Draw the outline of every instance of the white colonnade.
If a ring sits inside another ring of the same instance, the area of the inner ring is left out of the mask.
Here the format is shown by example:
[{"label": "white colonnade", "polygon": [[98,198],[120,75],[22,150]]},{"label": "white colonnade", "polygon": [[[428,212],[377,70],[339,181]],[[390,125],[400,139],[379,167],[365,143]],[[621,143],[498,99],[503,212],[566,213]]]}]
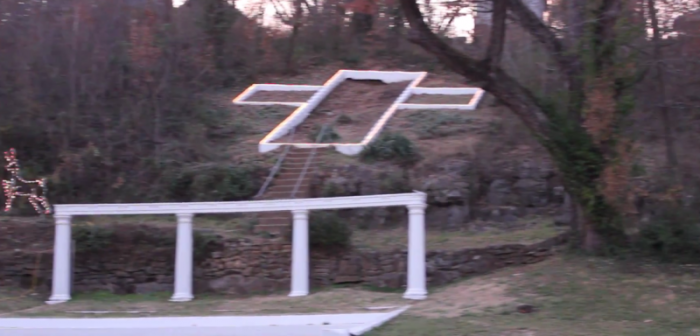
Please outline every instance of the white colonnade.
[{"label": "white colonnade", "polygon": [[425,223],[426,194],[419,192],[414,193],[381,195],[302,199],[226,202],[158,203],[130,204],[93,204],[55,205],[55,232],[52,293],[47,303],[52,304],[65,302],[71,300],[71,220],[72,216],[91,215],[104,215],[175,214],[177,218],[177,234],[175,264],[174,291],[171,301],[178,302],[190,301],[194,298],[193,289],[193,218],[195,214],[276,211],[291,211],[293,216],[291,279],[291,290],[289,296],[295,297],[308,295],[310,287],[309,220],[309,211],[354,208],[397,206],[406,206],[409,212],[407,279],[407,286],[404,299],[420,300],[426,298]]}]

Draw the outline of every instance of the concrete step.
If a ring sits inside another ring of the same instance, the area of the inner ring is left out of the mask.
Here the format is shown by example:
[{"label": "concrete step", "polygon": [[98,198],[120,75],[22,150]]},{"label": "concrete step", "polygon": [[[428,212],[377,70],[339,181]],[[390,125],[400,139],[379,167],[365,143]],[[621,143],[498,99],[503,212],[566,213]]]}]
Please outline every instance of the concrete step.
[{"label": "concrete step", "polygon": [[[292,150],[288,152],[287,153],[287,157],[294,156],[307,156],[313,153],[314,152],[310,149],[308,150],[301,151],[299,150],[295,150],[297,151]],[[316,154],[318,154],[318,151],[316,151]]]},{"label": "concrete step", "polygon": [[[290,186],[277,186],[274,188],[268,189],[268,192],[265,193],[274,193],[276,194],[279,193],[285,193],[291,195],[291,192],[297,187],[293,185],[288,185]],[[303,185],[302,183],[297,190],[297,194],[301,194],[303,190],[308,189],[308,185]]]},{"label": "concrete step", "polygon": [[[287,174],[282,175],[278,175],[272,182],[271,186],[279,184],[279,182],[281,182],[285,184],[296,183],[296,182],[299,178],[300,174],[287,173]],[[307,177],[303,178],[306,179]]]},{"label": "concrete step", "polygon": [[296,178],[280,180],[275,180],[268,190],[269,190],[275,187],[282,186],[296,186],[298,182],[300,186],[306,185],[310,184],[311,180],[311,177],[305,177],[301,179]]},{"label": "concrete step", "polygon": [[264,196],[266,200],[284,199],[301,198],[307,198],[308,192],[300,188],[295,197],[291,197],[291,190],[273,191],[266,192]]},{"label": "concrete step", "polygon": [[[282,167],[279,172],[278,177],[283,174],[286,173],[296,174],[300,174],[304,171],[304,167],[302,166],[298,166],[288,167],[282,166]],[[314,166],[310,166],[306,171],[310,171],[313,167]]]},{"label": "concrete step", "polygon": [[[289,183],[282,183],[273,185],[268,188],[266,192],[278,191],[287,190],[292,191],[291,189],[295,189],[297,185],[297,181],[293,181]],[[311,184],[309,180],[304,181],[303,179],[299,185],[299,190],[303,190],[308,188]]]},{"label": "concrete step", "polygon": [[[311,180],[312,172],[316,170],[320,161],[318,156],[315,156],[309,161],[309,157],[314,151],[314,149],[299,148],[292,147],[287,154],[280,169],[266,192],[258,199],[267,200],[292,199],[291,193],[294,190],[305,167],[307,168],[306,175],[302,179],[297,192],[294,198],[305,198],[309,197],[309,188]],[[257,214],[258,224],[255,229],[256,232],[260,232],[265,231],[273,233],[277,233],[289,230],[292,220],[292,215],[290,211],[264,212]],[[316,155],[318,155],[322,151],[316,148]]]},{"label": "concrete step", "polygon": [[[291,167],[289,166],[298,167],[303,167],[308,164],[306,159],[302,160],[298,160],[296,161],[290,160],[285,160],[282,165],[282,167]],[[308,163],[309,167],[317,165],[319,161],[314,159]]]}]

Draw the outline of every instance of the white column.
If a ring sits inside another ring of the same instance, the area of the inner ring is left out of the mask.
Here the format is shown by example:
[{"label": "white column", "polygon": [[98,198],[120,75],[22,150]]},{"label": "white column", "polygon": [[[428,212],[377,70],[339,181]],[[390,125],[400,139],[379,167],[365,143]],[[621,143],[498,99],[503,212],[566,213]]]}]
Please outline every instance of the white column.
[{"label": "white column", "polygon": [[409,215],[408,252],[407,289],[403,297],[406,299],[417,300],[422,300],[427,297],[426,280],[426,253],[425,242],[426,238],[425,231],[425,204],[418,205],[408,205]]},{"label": "white column", "polygon": [[309,294],[309,270],[310,266],[309,249],[309,233],[308,210],[293,210],[293,226],[292,249],[291,282],[291,291],[289,295],[291,297],[305,296]]},{"label": "white column", "polygon": [[56,304],[66,302],[71,299],[71,215],[55,215],[55,236],[53,258],[52,294],[46,303],[49,304]]},{"label": "white column", "polygon": [[177,214],[177,231],[174,288],[174,293],[170,301],[177,302],[185,302],[193,299],[192,287],[193,277],[193,227],[192,222],[194,214],[188,213],[183,214]]}]

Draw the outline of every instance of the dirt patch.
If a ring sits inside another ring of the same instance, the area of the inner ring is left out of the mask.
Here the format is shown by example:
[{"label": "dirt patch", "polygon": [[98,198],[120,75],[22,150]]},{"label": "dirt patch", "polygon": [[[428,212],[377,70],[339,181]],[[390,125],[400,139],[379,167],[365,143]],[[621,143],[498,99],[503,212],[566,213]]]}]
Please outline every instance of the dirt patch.
[{"label": "dirt patch", "polygon": [[500,117],[490,108],[479,108],[474,111],[446,110],[400,110],[392,117],[384,128],[383,132],[398,132],[412,140],[424,157],[423,162],[431,162],[446,157],[461,155],[473,157],[473,153],[479,142],[489,130],[491,124]]},{"label": "dirt patch", "polygon": [[296,102],[303,103],[307,101],[312,97],[315,92],[309,91],[258,91],[252,96],[246,99],[246,101],[278,102]]},{"label": "dirt patch", "polygon": [[401,297],[402,293],[385,293],[368,291],[357,288],[337,288],[332,290],[319,292],[305,297],[290,297],[286,295],[262,296],[227,301],[217,306],[217,310],[248,314],[253,314],[263,311],[284,313],[282,312],[315,313],[321,312],[334,313],[367,312],[367,308],[372,307],[402,306],[406,304]]},{"label": "dirt patch", "polygon": [[314,142],[320,127],[330,123],[338,117],[343,115],[333,128],[338,138],[325,142],[348,143],[357,143],[363,140],[376,122],[398,97],[408,85],[409,81],[386,84],[377,80],[345,80],[321,103],[297,129],[293,138],[289,134],[273,142],[290,142],[294,143],[307,142]]},{"label": "dirt patch", "polygon": [[428,76],[421,81],[418,86],[421,87],[474,87],[474,85],[470,85],[466,83],[464,77],[451,73],[429,73]]},{"label": "dirt patch", "polygon": [[407,102],[407,103],[412,104],[465,104],[465,105],[470,103],[473,95],[444,95],[422,94],[411,95]]},{"label": "dirt patch", "polygon": [[[258,105],[235,105],[230,100],[245,89],[240,88],[232,94],[229,90],[204,94],[202,98],[206,100],[208,107],[212,113],[212,119],[221,129],[212,135],[225,140],[230,144],[223,155],[227,156],[233,162],[238,162],[251,158],[257,160],[273,157],[269,164],[270,168],[274,164],[275,152],[266,153],[261,155],[258,151],[258,144],[265,136],[294,111],[295,106],[273,105],[262,106]],[[211,150],[205,148],[201,150]]]},{"label": "dirt patch", "polygon": [[517,300],[508,294],[508,287],[507,285],[484,279],[473,279],[448,287],[441,291],[436,293],[431,293],[430,299],[413,306],[408,314],[432,318],[442,318],[459,317],[466,313],[480,313],[487,309],[512,304]]}]

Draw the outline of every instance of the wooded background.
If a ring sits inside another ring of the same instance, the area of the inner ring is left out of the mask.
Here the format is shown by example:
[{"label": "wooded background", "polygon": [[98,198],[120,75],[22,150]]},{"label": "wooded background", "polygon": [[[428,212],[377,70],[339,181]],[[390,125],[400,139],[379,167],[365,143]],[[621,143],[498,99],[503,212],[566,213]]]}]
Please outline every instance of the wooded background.
[{"label": "wooded background", "polygon": [[[295,74],[319,66],[336,64],[348,68],[371,68],[376,65],[426,71],[458,71],[436,54],[452,51],[431,49],[415,39],[417,16],[406,7],[410,0],[358,0],[350,3],[333,0],[263,0],[244,3],[222,0],[189,0],[176,9],[171,0],[0,0],[0,148],[17,147],[26,176],[50,176],[52,201],[60,203],[95,202],[160,201],[174,199],[173,192],[195,164],[200,171],[197,181],[178,198],[186,200],[229,200],[250,198],[257,190],[254,179],[265,174],[258,162],[235,162],[217,142],[223,136],[235,144],[237,125],[221,123],[222,114],[211,109],[203,94],[221,89],[245,86],[268,74]],[[591,56],[577,47],[584,38],[615,40],[614,69],[627,69],[632,75],[629,97],[635,104],[609,131],[620,131],[628,146],[607,163],[624,161],[623,168],[605,171],[607,183],[600,189],[626,199],[633,206],[653,197],[690,200],[699,186],[700,111],[699,106],[700,14],[697,1],[671,0],[596,0],[587,5],[568,0],[549,0],[542,22],[548,34],[585,64],[598,61],[600,55]],[[532,95],[560,104],[566,75],[556,57],[519,12],[520,0],[425,1],[417,5],[429,30],[445,45],[473,59],[497,55],[499,67]],[[475,13],[478,2],[486,2],[494,12],[475,36],[455,36],[454,19]],[[590,12],[603,18],[614,17],[615,35],[598,35],[608,30],[589,30],[580,23]],[[586,94],[582,104],[598,97],[600,105],[620,103],[621,98],[583,88]],[[492,42],[491,22],[505,21],[501,50]],[[355,30],[360,13],[374,19],[370,32]],[[197,190],[222,187],[236,190],[201,197]],[[278,25],[263,26],[263,16],[273,8]],[[485,78],[498,75],[491,60],[482,64]],[[589,137],[595,138],[595,121],[583,121]],[[475,86],[485,82],[461,72]],[[496,99],[510,107],[506,100],[496,92]],[[508,10],[498,15],[498,5]],[[605,112],[596,117],[604,123]]]}]

